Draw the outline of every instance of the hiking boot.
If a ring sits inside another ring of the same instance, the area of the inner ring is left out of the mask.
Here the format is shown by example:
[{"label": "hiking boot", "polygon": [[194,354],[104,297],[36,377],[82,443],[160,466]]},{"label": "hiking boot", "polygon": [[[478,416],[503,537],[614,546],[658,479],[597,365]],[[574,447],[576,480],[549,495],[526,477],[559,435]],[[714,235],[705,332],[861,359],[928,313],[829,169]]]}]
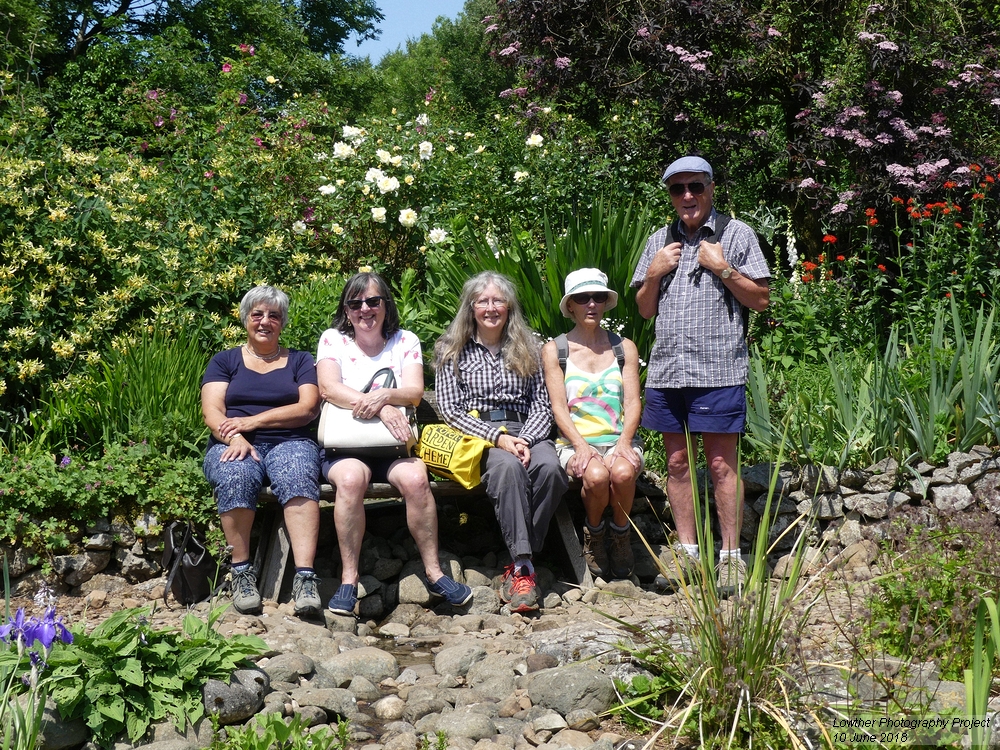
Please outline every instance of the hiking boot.
[{"label": "hiking boot", "polygon": [[610,570],[613,579],[627,579],[631,576],[635,562],[633,551],[631,545],[631,529],[627,527],[622,532],[611,527],[609,546]]},{"label": "hiking boot", "polygon": [[592,529],[585,523],[583,531],[583,556],[588,568],[593,576],[608,579],[609,562],[607,547],[606,525],[603,521],[598,529]]},{"label": "hiking boot", "polygon": [[693,583],[698,581],[698,570],[701,562],[688,553],[680,543],[674,543],[666,553],[661,554],[660,563],[663,569],[655,578],[654,585],[661,590],[679,591],[685,582]]},{"label": "hiking boot", "polygon": [[231,573],[231,581],[230,585],[234,609],[241,614],[259,614],[262,609],[262,602],[257,586],[256,574],[252,566],[248,566],[246,569],[238,572],[234,570]]},{"label": "hiking boot", "polygon": [[740,555],[721,558],[718,567],[717,593],[721,597],[727,597],[742,593],[747,577],[747,566]]},{"label": "hiking boot", "polygon": [[459,583],[444,574],[439,580],[433,583],[427,580],[427,587],[432,595],[443,598],[451,605],[457,607],[463,606],[469,602],[473,597],[472,589],[463,583]]},{"label": "hiking boot", "polygon": [[539,607],[538,600],[538,592],[534,573],[528,574],[526,568],[515,569],[514,563],[505,569],[499,596],[503,602],[509,603],[510,611],[521,613],[537,611]]},{"label": "hiking boot", "polygon": [[335,594],[330,600],[328,604],[328,609],[335,614],[349,616],[355,616],[354,610],[357,604],[357,597],[358,589],[357,585],[347,584],[341,584]]},{"label": "hiking boot", "polygon": [[294,603],[294,615],[299,616],[315,616],[319,614],[322,608],[322,603],[318,591],[319,577],[313,572],[296,573],[293,579],[292,590],[292,595]]}]

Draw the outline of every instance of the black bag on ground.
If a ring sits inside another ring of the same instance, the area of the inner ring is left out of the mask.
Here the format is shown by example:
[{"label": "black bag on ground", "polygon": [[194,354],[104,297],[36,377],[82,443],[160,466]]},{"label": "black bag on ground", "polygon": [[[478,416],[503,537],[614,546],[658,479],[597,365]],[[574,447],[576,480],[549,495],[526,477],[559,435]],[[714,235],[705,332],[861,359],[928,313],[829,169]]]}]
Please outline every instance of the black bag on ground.
[{"label": "black bag on ground", "polygon": [[162,567],[168,572],[164,595],[165,602],[169,591],[179,603],[186,605],[194,604],[208,599],[212,595],[215,581],[218,576],[218,564],[202,543],[196,538],[193,522],[174,521],[165,528],[163,536],[164,548]]}]

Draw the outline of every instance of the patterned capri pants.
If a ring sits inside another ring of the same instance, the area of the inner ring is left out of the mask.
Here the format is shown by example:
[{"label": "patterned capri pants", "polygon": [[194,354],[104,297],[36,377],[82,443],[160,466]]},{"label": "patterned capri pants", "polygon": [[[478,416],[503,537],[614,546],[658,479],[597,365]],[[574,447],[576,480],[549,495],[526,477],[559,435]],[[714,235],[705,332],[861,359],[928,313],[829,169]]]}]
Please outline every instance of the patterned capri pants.
[{"label": "patterned capri pants", "polygon": [[227,446],[221,443],[213,445],[208,449],[203,464],[203,469],[217,502],[219,514],[239,508],[256,510],[258,494],[268,480],[282,507],[292,498],[301,497],[319,501],[320,453],[317,445],[312,440],[291,440],[278,443],[255,442],[254,446],[260,458],[260,462],[250,456],[238,461],[220,462],[220,458]]}]

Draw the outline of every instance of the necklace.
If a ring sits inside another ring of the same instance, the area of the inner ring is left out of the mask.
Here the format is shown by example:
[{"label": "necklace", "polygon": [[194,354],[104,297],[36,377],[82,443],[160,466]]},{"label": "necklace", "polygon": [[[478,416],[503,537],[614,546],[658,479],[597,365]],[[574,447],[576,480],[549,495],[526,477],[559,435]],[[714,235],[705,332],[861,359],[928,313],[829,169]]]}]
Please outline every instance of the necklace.
[{"label": "necklace", "polygon": [[258,354],[251,349],[248,344],[244,344],[244,349],[252,356],[264,362],[272,362],[276,360],[281,356],[282,348],[279,346],[275,353],[268,355],[262,355]]}]

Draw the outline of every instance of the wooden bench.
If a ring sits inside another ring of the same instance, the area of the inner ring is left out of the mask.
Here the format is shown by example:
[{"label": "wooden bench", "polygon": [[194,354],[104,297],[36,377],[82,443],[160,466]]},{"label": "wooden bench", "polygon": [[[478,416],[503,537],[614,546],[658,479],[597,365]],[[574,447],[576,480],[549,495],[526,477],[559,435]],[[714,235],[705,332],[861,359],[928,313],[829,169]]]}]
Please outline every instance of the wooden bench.
[{"label": "wooden bench", "polygon": [[[290,542],[280,510],[275,508],[255,555],[255,568],[260,571],[258,588],[263,599],[278,602],[289,562]],[[582,548],[567,502],[574,498],[579,498],[579,484],[575,491],[571,488],[561,501],[553,518],[549,534],[550,540],[555,536],[559,539],[571,566],[574,582],[587,589],[593,586],[592,576],[583,559]],[[483,485],[469,491],[456,483],[448,480],[436,479],[432,476],[430,486],[435,499],[454,498],[476,499],[490,504]],[[403,503],[396,488],[386,483],[371,483],[365,495],[366,508]],[[337,489],[325,483],[321,487],[320,512],[333,507]],[[265,487],[259,498],[262,504],[276,506],[276,497]],[[448,539],[439,539],[441,547],[447,549]]]},{"label": "wooden bench", "polygon": [[[280,511],[276,511],[264,531],[263,543],[258,545],[255,557],[255,567],[259,572],[258,588],[264,600],[278,601],[288,565],[290,543]],[[579,499],[580,484],[574,481],[561,501],[553,518],[548,538],[557,535],[571,566],[574,582],[586,589],[593,586],[592,576],[583,559],[582,548],[567,502],[571,498]],[[484,484],[469,491],[455,482],[436,478],[432,473],[430,487],[436,500],[447,498],[479,498],[483,502],[492,502],[486,497]],[[386,483],[371,483],[365,495],[365,506],[372,507],[403,502],[396,488]],[[427,391],[416,413],[417,422],[422,425],[443,421],[437,411],[433,391]],[[320,510],[332,508],[336,497],[336,488],[324,483],[321,487]],[[277,500],[268,487],[260,493],[259,501],[263,505],[273,505]],[[441,547],[447,549],[448,539],[439,539]]]}]

